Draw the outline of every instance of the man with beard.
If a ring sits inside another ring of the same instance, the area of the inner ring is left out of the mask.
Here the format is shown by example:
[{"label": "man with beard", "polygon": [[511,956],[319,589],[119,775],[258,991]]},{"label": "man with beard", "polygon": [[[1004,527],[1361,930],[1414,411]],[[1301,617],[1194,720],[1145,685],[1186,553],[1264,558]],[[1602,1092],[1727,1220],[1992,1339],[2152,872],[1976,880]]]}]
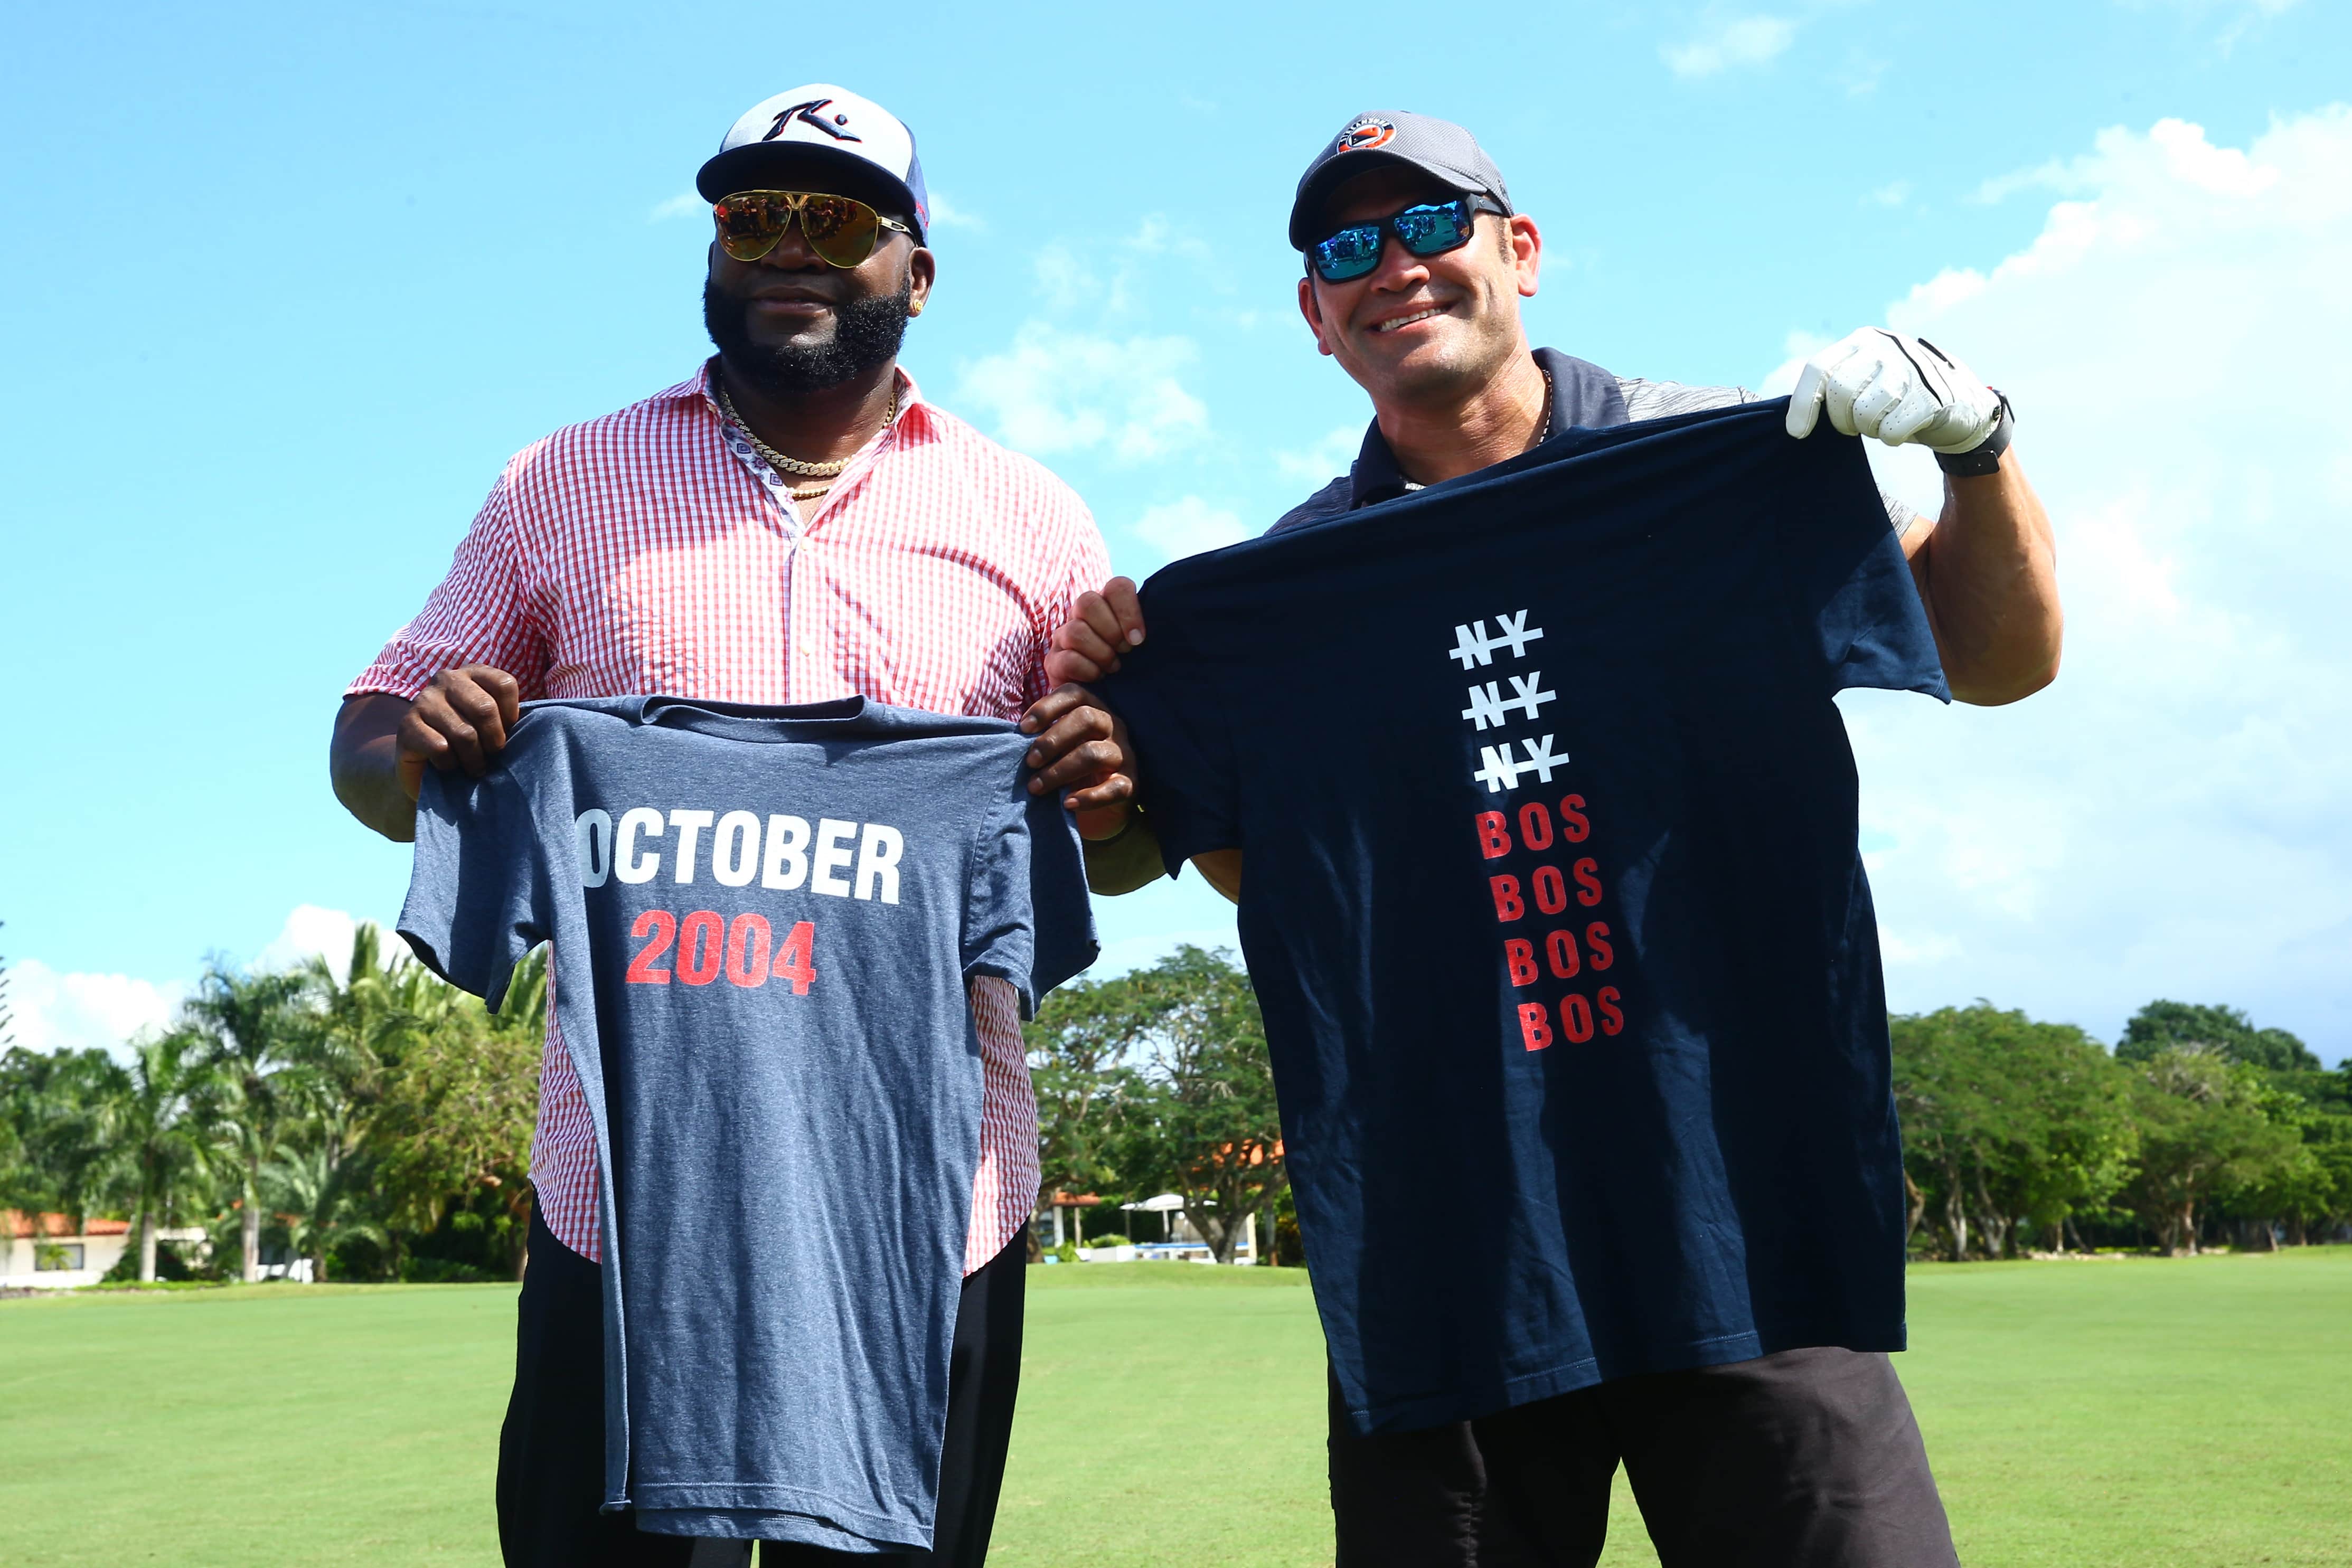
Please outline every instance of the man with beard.
[{"label": "man with beard", "polygon": [[[736,121],[696,181],[717,223],[703,303],[716,355],[686,382],[616,413],[556,432],[510,460],[426,605],[350,686],[335,725],[331,766],[336,794],[364,824],[407,842],[425,768],[484,772],[526,699],[656,694],[747,704],[808,704],[856,695],[909,708],[1011,718],[1046,690],[1043,658],[1079,594],[1108,575],[1105,546],[1084,504],[1052,475],[927,402],[896,361],[908,319],[924,309],[935,274],[925,187],[910,131],[876,103],[817,83],[765,100]],[[562,1044],[551,1034],[543,1061],[516,1381],[501,1438],[497,1511],[509,1565],[700,1563],[693,1540],[638,1532],[626,1514],[601,1515],[604,1440],[597,1163],[587,1104]],[[1037,1196],[1036,1126],[1013,987],[984,977],[971,995],[982,1056],[983,1104],[932,1558],[944,1564],[983,1561],[1004,1460],[1019,1369],[1025,1225]],[[835,1556],[796,1545],[792,1562]]]}]

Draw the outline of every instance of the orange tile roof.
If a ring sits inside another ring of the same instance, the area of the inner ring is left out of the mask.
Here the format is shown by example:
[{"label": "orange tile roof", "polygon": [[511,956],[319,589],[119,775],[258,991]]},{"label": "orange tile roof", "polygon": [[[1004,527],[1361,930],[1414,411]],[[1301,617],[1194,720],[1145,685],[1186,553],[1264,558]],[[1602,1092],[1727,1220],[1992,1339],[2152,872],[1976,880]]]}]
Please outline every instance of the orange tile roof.
[{"label": "orange tile roof", "polygon": [[0,1226],[5,1226],[8,1236],[15,1239],[31,1239],[37,1235],[35,1221],[38,1222],[38,1235],[48,1237],[70,1237],[78,1235],[93,1237],[126,1235],[131,1224],[122,1219],[88,1218],[79,1231],[75,1228],[69,1217],[61,1213],[44,1213],[35,1217],[12,1209],[0,1211]]}]

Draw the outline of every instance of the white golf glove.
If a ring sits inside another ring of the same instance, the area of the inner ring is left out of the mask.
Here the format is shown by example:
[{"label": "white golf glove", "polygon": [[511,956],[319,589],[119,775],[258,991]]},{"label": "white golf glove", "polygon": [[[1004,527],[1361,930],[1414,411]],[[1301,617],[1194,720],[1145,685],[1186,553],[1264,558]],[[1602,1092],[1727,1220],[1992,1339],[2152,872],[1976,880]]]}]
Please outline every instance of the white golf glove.
[{"label": "white golf glove", "polygon": [[1945,455],[1969,453],[1984,444],[2003,422],[2003,399],[1962,364],[1925,341],[1879,328],[1864,328],[1806,361],[1791,395],[1786,423],[1791,437],[1809,436],[1825,405],[1832,426],[1843,434],[1874,437],[1890,445],[1916,443]]}]

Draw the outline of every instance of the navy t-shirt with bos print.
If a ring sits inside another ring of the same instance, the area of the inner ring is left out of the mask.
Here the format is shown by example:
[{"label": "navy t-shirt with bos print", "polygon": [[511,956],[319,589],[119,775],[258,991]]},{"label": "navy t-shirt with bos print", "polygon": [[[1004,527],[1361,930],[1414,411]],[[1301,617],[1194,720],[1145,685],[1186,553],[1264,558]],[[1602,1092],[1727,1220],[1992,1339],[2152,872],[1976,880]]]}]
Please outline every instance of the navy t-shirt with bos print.
[{"label": "navy t-shirt with bos print", "polygon": [[1906,1213],[1875,923],[1857,846],[1856,773],[1833,695],[1857,685],[1948,695],[1922,606],[1857,441],[1827,432],[1791,441],[1781,401],[1554,437],[1518,460],[1170,566],[1141,591],[1150,638],[1100,690],[1133,729],[1151,817],[1172,869],[1206,850],[1244,850],[1240,936],[1265,1015],[1306,1251],[1339,1387],[1360,1430],[1454,1421],[1622,1375],[1736,1361],[1797,1345],[1901,1348]]},{"label": "navy t-shirt with bos print", "polygon": [[679,1535],[789,1541],[859,1552],[930,1545],[982,1096],[979,1047],[966,997],[975,976],[1008,979],[1029,1012],[1042,995],[1093,961],[1096,946],[1076,831],[1055,800],[1025,793],[1027,740],[1007,721],[921,713],[852,699],[783,708],[634,697],[529,704],[497,765],[480,779],[428,772],[418,809],[415,873],[399,929],[428,967],[497,1004],[515,960],[538,941],[551,940],[551,1005],[593,1118],[602,1184],[607,1509],[634,1507],[640,1528]]}]

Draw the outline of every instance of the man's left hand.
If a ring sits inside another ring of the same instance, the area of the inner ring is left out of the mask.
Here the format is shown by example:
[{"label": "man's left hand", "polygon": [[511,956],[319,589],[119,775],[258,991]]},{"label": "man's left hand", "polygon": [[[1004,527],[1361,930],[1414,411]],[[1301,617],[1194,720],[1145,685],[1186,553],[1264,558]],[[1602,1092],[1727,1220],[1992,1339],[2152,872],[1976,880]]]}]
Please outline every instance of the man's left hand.
[{"label": "man's left hand", "polygon": [[1990,436],[2000,418],[2000,397],[1961,363],[1926,341],[1878,328],[1864,328],[1807,361],[1792,392],[1787,416],[1788,434],[1800,439],[1810,434],[1825,406],[1833,427],[1843,434],[1871,436],[1891,445],[1915,442],[1948,455],[1971,451]]}]

